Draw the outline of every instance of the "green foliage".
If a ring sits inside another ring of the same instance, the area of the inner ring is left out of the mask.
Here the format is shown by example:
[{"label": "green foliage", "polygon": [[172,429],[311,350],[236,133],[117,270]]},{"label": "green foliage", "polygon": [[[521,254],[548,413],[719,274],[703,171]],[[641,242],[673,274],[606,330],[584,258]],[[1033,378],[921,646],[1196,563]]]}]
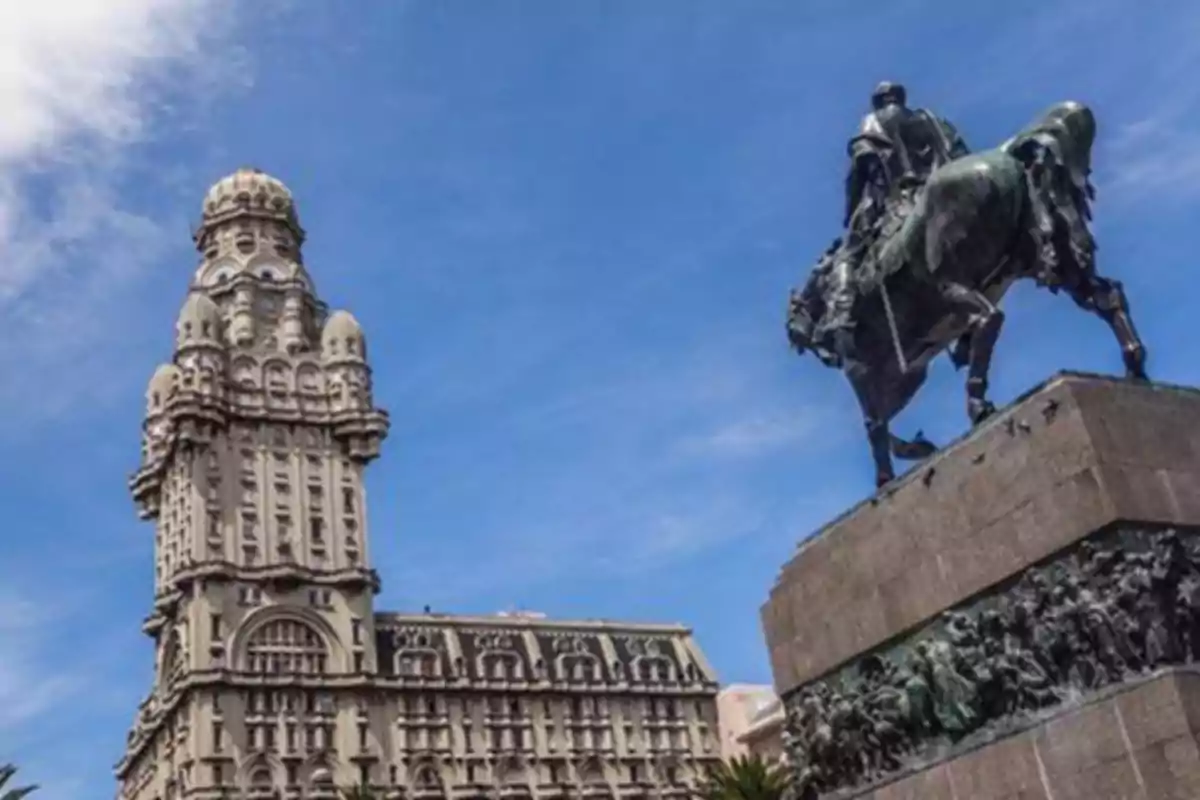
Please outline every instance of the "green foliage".
[{"label": "green foliage", "polygon": [[38,788],[37,786],[30,786],[19,788],[5,789],[6,785],[13,777],[18,770],[14,765],[8,764],[0,766],[0,800],[20,800],[30,794]]},{"label": "green foliage", "polygon": [[708,769],[705,778],[696,794],[700,800],[782,800],[788,790],[790,780],[787,770],[782,766],[771,763],[756,755],[733,758]]}]

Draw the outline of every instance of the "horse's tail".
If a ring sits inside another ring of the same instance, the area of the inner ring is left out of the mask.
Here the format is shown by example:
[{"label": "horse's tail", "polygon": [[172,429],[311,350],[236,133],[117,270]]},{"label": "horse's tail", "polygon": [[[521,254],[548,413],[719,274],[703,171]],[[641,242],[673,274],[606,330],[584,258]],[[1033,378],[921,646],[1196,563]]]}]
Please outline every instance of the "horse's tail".
[{"label": "horse's tail", "polygon": [[820,302],[819,297],[813,297],[812,293],[793,290],[789,298],[786,328],[788,339],[791,344],[799,353],[803,353],[813,347],[816,320],[820,318],[820,310],[812,307]]}]

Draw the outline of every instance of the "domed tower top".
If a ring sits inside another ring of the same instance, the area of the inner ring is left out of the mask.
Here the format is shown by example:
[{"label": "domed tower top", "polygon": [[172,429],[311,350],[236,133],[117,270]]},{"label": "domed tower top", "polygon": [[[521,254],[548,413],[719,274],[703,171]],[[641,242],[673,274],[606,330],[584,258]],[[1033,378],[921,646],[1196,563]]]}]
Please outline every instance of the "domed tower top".
[{"label": "domed tower top", "polygon": [[244,167],[214,183],[204,198],[201,222],[196,234],[198,245],[207,233],[231,221],[256,219],[273,221],[287,227],[296,238],[298,244],[303,243],[304,233],[299,223],[293,194],[283,182],[258,168]]}]

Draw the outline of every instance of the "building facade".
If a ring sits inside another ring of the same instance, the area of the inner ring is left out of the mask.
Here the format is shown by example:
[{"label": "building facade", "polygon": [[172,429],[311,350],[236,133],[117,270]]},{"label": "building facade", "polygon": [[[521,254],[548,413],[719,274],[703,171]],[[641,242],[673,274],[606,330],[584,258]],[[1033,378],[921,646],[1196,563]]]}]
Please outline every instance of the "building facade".
[{"label": "building facade", "polygon": [[738,742],[744,749],[744,753],[772,763],[786,764],[788,760],[787,751],[784,745],[784,738],[786,717],[782,702],[779,698],[775,698],[770,704],[763,708],[751,719],[749,726],[738,738]]},{"label": "building facade", "polygon": [[780,701],[773,688],[768,685],[746,684],[733,684],[721,689],[717,697],[717,704],[720,734],[720,755],[723,760],[746,756],[759,756],[771,761],[779,761],[782,756],[783,713]]},{"label": "building facade", "polygon": [[120,797],[135,800],[190,798],[334,798],[340,786],[368,784],[383,798],[684,797],[719,753],[715,678],[687,629],[679,626],[557,621],[525,615],[459,616],[376,612],[373,604],[381,582],[372,565],[363,475],[388,433],[388,415],[375,405],[364,332],[351,314],[324,306],[300,255],[304,239],[293,198],[283,183],[257,170],[243,168],[210,188],[195,239],[200,258],[177,322],[173,358],[155,371],[148,387],[141,464],[130,485],[141,514],[155,529],[155,594],[142,628],[155,643],[155,681],[137,712],[117,773]]}]

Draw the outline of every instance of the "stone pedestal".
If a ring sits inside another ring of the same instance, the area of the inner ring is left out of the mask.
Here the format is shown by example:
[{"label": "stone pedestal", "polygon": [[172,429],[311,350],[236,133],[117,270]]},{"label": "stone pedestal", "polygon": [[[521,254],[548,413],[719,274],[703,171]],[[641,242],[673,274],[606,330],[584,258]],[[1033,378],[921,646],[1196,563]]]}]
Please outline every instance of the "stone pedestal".
[{"label": "stone pedestal", "polygon": [[897,777],[878,787],[849,795],[866,800],[1180,800],[1200,799],[1200,674],[1173,669],[1157,677],[1130,685],[1044,721],[1041,725]]},{"label": "stone pedestal", "polygon": [[[815,762],[824,795],[958,798],[1075,797],[1068,783],[1058,783],[1046,753],[1073,753],[1061,769],[1077,771],[1124,757],[1137,783],[1093,784],[1081,797],[1200,797],[1200,765],[1190,722],[1170,735],[1171,768],[1182,770],[1175,789],[1138,767],[1149,728],[1089,722],[1166,693],[1182,718],[1194,718],[1200,678],[1176,674],[1155,678],[1164,669],[1186,668],[1200,650],[1200,421],[1200,391],[1067,372],[1048,381],[895,483],[805,540],[782,570],[761,613],[777,690],[785,701],[798,742],[794,760]],[[1027,756],[1039,765],[1027,794],[1009,767]],[[844,722],[848,711],[865,711],[868,722]],[[857,748],[864,753],[843,764],[836,754]],[[1123,729],[1120,747],[1104,738]]]}]

